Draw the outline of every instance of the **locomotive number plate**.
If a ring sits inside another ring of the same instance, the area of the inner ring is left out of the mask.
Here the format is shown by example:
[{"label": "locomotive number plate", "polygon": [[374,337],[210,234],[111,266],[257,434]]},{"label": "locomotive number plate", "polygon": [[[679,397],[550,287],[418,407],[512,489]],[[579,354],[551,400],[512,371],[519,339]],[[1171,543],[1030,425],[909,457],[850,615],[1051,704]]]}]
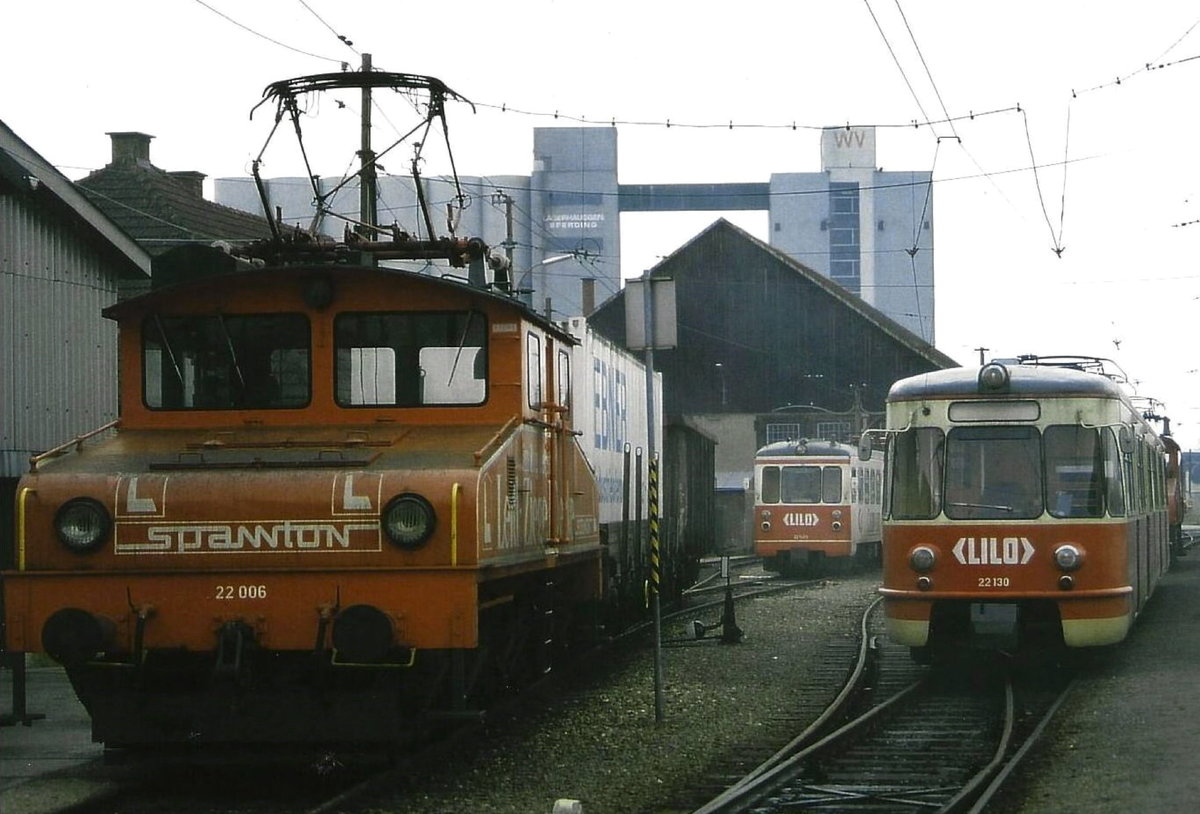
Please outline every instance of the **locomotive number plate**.
[{"label": "locomotive number plate", "polygon": [[260,584],[219,584],[215,586],[213,597],[217,600],[265,600],[267,596],[267,586]]}]

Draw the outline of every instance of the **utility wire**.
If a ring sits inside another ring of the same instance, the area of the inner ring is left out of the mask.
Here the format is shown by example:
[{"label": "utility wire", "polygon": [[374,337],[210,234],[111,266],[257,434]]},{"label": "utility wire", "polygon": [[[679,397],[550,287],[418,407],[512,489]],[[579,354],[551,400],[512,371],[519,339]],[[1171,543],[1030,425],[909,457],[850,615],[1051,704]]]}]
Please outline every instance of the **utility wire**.
[{"label": "utility wire", "polygon": [[[1120,85],[1132,78],[1144,72],[1163,69],[1199,59],[1200,55],[1196,55],[1180,59],[1167,63],[1161,63],[1162,59],[1172,51],[1200,25],[1200,20],[1197,20],[1181,35],[1156,58],[1124,76],[1118,76],[1115,80],[1090,87],[1078,92],[1082,94]],[[1073,97],[1076,91],[1072,91]]]},{"label": "utility wire", "polygon": [[353,42],[345,36],[339,33],[327,22],[304,0],[298,0],[298,2],[336,37],[341,42],[357,55],[361,53],[355,48]]},{"label": "utility wire", "polygon": [[299,54],[341,65],[343,60],[333,58],[305,51],[272,38],[236,20],[202,0],[194,0],[195,2],[234,25],[251,34],[278,46]]},{"label": "utility wire", "polygon": [[1038,173],[1038,166],[1034,153],[1027,114],[1022,109],[1026,138],[1033,170],[1033,175],[1040,205],[1048,228],[1054,243],[1053,250],[1057,256],[1061,257],[1064,248],[1059,242],[1052,225],[1047,211]]},{"label": "utility wire", "polygon": [[[1070,127],[1071,115],[1071,103],[1068,103],[1064,139],[1063,174],[1062,188],[1060,202],[1060,220],[1058,233],[1056,239],[1056,244],[1061,247],[1064,228],[1065,210],[1065,197],[1067,182],[1067,172],[1068,168]],[[1061,249],[1058,254],[1061,256]]]},{"label": "utility wire", "polygon": [[925,121],[928,122],[930,118],[926,112],[916,92],[892,46],[885,33],[881,24],[871,6],[869,0],[863,0],[869,13],[895,64],[906,84]]},{"label": "utility wire", "polygon": [[932,88],[938,101],[942,111],[950,125],[953,136],[961,143],[961,141],[934,79],[913,31],[900,4],[900,0],[895,0],[896,7],[903,21]]}]

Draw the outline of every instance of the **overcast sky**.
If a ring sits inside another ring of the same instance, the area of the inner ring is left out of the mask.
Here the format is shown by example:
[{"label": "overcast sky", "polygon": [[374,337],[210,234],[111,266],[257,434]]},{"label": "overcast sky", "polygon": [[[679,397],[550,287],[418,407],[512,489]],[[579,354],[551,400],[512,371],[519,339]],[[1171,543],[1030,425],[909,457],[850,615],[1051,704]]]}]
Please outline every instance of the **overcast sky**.
[{"label": "overcast sky", "polygon": [[[692,2],[361,2],[354,0],[65,0],[38,2],[5,3],[5,45],[0,51],[0,119],[72,179],[109,162],[109,130],[151,133],[151,159],[166,170],[198,170],[211,178],[247,175],[273,124],[269,105],[249,116],[270,81],[357,66],[367,52],[378,69],[436,76],[477,106],[451,105],[447,111],[456,167],[465,176],[530,173],[533,127],[618,122],[621,183],[767,181],[772,173],[820,170],[819,127],[846,123],[877,126],[877,160],[883,169],[933,171],[937,347],[961,363],[975,364],[979,355],[1084,354],[1112,358],[1138,383],[1138,393],[1163,401],[1184,448],[1200,448],[1200,361],[1192,328],[1200,319],[1200,159],[1196,148],[1200,83],[1200,4],[1190,2],[885,0]],[[715,213],[622,215],[622,263],[625,277],[636,276],[711,223]],[[354,93],[310,110],[314,172],[338,176],[349,168],[358,139],[358,101]],[[281,132],[265,156],[265,176],[303,174],[293,138]],[[399,97],[375,120],[383,135],[414,123]],[[766,240],[766,213],[730,213],[729,219]],[[448,171],[444,154],[429,147],[426,174]]]}]

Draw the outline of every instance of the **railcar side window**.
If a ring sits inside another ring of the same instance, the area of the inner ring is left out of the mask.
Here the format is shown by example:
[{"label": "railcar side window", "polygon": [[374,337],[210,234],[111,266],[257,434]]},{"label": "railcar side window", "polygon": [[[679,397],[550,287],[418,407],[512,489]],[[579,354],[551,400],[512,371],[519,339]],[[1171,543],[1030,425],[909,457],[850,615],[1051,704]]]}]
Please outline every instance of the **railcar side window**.
[{"label": "railcar side window", "polygon": [[822,479],[822,502],[829,504],[835,504],[842,503],[842,468],[835,466],[828,466],[823,468]]},{"label": "railcar side window", "polygon": [[1103,452],[1097,430],[1073,425],[1049,426],[1044,432],[1045,468],[1049,514],[1061,518],[1086,517],[1101,517],[1104,513],[1103,497],[1105,490]]},{"label": "railcar side window", "polygon": [[1109,514],[1115,517],[1124,516],[1126,512],[1126,504],[1122,462],[1123,458],[1121,454],[1119,445],[1113,430],[1109,429],[1103,436],[1104,446],[1104,474],[1106,486],[1106,495]]},{"label": "railcar side window", "polygon": [[946,458],[945,509],[947,517],[954,519],[1028,519],[1040,516],[1043,511],[1043,471],[1040,439],[1035,427],[955,427],[948,433]]},{"label": "railcar side window", "polygon": [[371,406],[474,405],[483,403],[487,397],[487,370],[486,319],[480,312],[446,312],[344,313],[335,319],[335,361],[336,401],[342,407]]},{"label": "railcar side window", "polygon": [[780,468],[776,466],[766,466],[762,468],[760,479],[760,501],[765,504],[776,504],[780,502],[781,478]]},{"label": "railcar side window", "polygon": [[143,397],[147,407],[154,410],[274,409],[306,407],[310,399],[310,327],[304,314],[155,316],[147,317],[142,328]]},{"label": "railcar side window", "polygon": [[923,427],[897,433],[891,441],[889,479],[887,495],[889,499],[890,516],[896,519],[931,519],[940,513],[944,446],[944,434],[939,428]]}]

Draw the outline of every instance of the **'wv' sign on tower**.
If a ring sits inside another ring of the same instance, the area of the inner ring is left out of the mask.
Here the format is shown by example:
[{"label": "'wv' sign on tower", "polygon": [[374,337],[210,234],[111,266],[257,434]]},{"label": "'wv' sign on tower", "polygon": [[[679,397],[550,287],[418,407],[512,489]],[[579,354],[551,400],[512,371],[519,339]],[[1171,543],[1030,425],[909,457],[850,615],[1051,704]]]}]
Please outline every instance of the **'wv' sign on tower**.
[{"label": "'wv' sign on tower", "polygon": [[849,168],[876,169],[876,152],[875,129],[871,127],[842,127],[825,128],[822,132],[822,161],[824,169]]}]

